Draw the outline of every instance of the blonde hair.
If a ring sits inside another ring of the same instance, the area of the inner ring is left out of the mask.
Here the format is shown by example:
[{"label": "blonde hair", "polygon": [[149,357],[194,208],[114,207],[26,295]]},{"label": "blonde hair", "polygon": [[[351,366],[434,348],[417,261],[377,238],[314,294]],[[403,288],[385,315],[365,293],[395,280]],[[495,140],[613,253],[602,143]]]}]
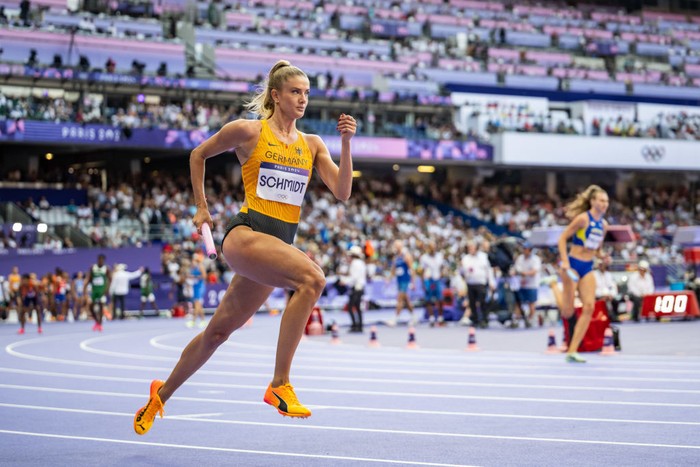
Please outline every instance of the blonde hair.
[{"label": "blonde hair", "polygon": [[599,186],[595,185],[591,185],[582,192],[578,194],[574,200],[568,203],[565,207],[566,216],[571,219],[584,212],[588,211],[591,207],[591,201],[600,193],[607,193]]},{"label": "blonde hair", "polygon": [[273,65],[269,72],[267,80],[263,82],[250,102],[245,105],[246,109],[260,116],[261,118],[268,119],[273,115],[275,108],[275,104],[271,94],[272,89],[280,91],[283,85],[290,77],[297,76],[302,76],[308,79],[307,75],[299,68],[290,64],[290,62],[285,60],[280,60]]}]

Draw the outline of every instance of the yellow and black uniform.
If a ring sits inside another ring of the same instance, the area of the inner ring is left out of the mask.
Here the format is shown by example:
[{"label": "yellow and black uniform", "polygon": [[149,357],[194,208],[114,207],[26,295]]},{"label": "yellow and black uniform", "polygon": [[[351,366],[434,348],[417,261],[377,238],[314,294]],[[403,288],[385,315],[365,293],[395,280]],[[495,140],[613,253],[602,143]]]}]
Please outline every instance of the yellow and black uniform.
[{"label": "yellow and black uniform", "polygon": [[313,168],[313,156],[301,132],[297,131],[298,137],[294,144],[287,145],[277,139],[270,128],[267,120],[262,120],[259,140],[250,157],[242,167],[242,175],[245,193],[245,200],[240,212],[228,223],[226,234],[239,225],[249,226],[252,230],[275,236],[289,244],[293,242],[299,222],[301,207]]}]

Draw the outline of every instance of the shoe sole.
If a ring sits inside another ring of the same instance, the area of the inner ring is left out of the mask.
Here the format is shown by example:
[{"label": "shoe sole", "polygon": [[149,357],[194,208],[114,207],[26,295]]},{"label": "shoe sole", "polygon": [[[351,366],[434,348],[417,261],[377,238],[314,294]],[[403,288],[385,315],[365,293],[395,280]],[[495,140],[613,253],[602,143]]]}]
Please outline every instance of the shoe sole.
[{"label": "shoe sole", "polygon": [[[134,419],[134,431],[139,435],[144,435],[149,432],[152,427],[153,422],[155,422],[155,416],[150,428],[146,428],[141,424],[137,424],[137,419],[139,415],[148,405],[151,401],[154,387],[157,383],[161,383],[157,387],[156,392],[163,386],[164,382],[156,380],[153,380],[149,388],[149,402],[138,410],[135,414]],[[139,432],[136,428],[137,426],[143,431]],[[162,418],[164,417],[161,415],[159,416]],[[157,412],[156,415],[160,415]]]},{"label": "shoe sole", "polygon": [[264,402],[273,407],[282,415],[286,417],[297,418],[307,418],[311,415],[295,414],[290,413],[280,410],[275,404],[275,403],[269,400],[265,397]]}]

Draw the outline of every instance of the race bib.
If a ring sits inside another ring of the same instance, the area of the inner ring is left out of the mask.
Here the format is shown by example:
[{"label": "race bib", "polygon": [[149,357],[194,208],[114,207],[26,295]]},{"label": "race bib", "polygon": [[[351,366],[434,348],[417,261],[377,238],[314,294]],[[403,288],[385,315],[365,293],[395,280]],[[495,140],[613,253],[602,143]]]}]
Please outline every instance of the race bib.
[{"label": "race bib", "polygon": [[308,183],[309,171],[305,169],[298,168],[267,162],[262,162],[260,166],[256,193],[259,198],[267,200],[280,202],[301,207]]},{"label": "race bib", "polygon": [[103,286],[105,283],[104,278],[101,276],[95,276],[94,278],[93,276],[92,284],[95,286]]},{"label": "race bib", "polygon": [[584,247],[593,250],[595,250],[599,248],[603,241],[603,231],[598,229],[590,230],[588,237],[584,243]]}]

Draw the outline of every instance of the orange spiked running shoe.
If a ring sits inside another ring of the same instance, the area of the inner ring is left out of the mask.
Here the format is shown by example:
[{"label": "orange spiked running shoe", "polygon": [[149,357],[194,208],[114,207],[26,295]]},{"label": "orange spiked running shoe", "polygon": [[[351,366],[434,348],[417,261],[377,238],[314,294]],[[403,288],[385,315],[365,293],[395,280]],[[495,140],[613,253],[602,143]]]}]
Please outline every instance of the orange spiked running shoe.
[{"label": "orange spiked running shoe", "polygon": [[291,384],[287,384],[273,388],[270,383],[264,395],[264,402],[276,408],[280,414],[286,416],[304,418],[311,416],[311,411],[309,410],[300,403],[295,394],[293,386]]},{"label": "orange spiked running shoe", "polygon": [[164,382],[159,380],[153,380],[150,386],[150,397],[147,404],[136,412],[134,419],[134,430],[139,435],[145,435],[150,429],[154,422],[156,414],[159,414],[162,419],[164,410],[163,409],[164,405],[162,402],[158,393],[159,389],[163,386]]}]

